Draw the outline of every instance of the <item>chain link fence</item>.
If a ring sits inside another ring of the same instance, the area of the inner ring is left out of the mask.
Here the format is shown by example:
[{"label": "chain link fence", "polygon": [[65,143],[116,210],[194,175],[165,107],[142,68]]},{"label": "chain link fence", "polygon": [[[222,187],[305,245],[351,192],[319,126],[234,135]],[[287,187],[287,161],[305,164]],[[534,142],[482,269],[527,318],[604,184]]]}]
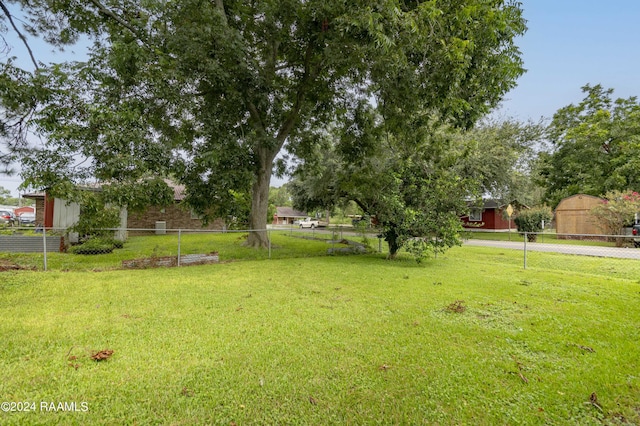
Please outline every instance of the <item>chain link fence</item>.
[{"label": "chain link fence", "polygon": [[[382,251],[382,242],[375,237],[370,236],[365,248],[366,235],[354,232],[353,228],[335,228],[331,229],[303,228],[288,225],[259,230],[242,229],[238,230],[178,229],[155,228],[149,229],[95,229],[90,236],[82,236],[66,229],[9,227],[0,231],[0,270],[15,269],[59,270],[74,269],[125,269],[167,266],[183,266],[241,259],[271,259],[273,255],[273,238],[278,239],[276,258],[282,258],[343,253],[361,253],[373,250],[378,246],[378,251]],[[265,250],[248,250],[242,245],[250,232],[259,232],[266,243]],[[308,240],[316,240],[315,245]],[[18,264],[24,268],[15,268]]]},{"label": "chain link fence", "polygon": [[[232,260],[243,258],[272,259],[274,253],[272,241],[277,240],[275,254],[278,258],[347,253],[362,253],[368,251],[384,253],[388,250],[385,242],[378,238],[376,230],[359,230],[350,226],[326,228],[301,228],[296,225],[284,225],[258,231],[267,241],[266,250],[241,252],[241,247],[250,230],[157,229],[111,229],[97,230],[90,236],[80,236],[65,229],[46,229],[30,227],[13,227],[0,230],[0,269],[24,268],[41,270],[54,269],[59,270],[83,268],[88,269],[112,269],[143,268],[163,266],[182,266]],[[472,233],[464,235],[463,245],[490,247],[522,251],[523,268],[527,268],[529,260],[527,255],[531,252],[545,252],[598,257],[640,260],[640,235],[588,235],[545,233]],[[305,244],[304,240],[319,240],[325,244]]]},{"label": "chain link fence", "polygon": [[527,253],[532,252],[541,252],[609,258],[630,259],[640,260],[640,235],[634,235],[630,233],[622,235],[567,234],[546,233],[519,233],[515,232],[507,236],[503,233],[497,233],[492,236],[488,234],[478,234],[470,233],[465,241],[465,245],[519,250],[523,252],[523,268],[527,268],[528,262]]}]

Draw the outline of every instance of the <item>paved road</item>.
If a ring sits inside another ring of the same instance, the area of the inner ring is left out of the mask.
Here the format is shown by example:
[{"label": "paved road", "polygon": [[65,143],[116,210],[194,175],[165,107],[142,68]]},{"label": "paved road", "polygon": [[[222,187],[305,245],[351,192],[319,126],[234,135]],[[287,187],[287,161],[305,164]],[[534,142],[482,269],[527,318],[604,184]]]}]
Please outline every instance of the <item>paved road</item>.
[{"label": "paved road", "polygon": [[[599,257],[631,259],[636,259],[640,260],[640,248],[622,248],[595,246],[538,243],[527,243],[527,251],[553,252],[557,253]],[[507,249],[524,250],[524,242],[519,242],[499,241],[470,239],[463,241],[463,245],[502,248]],[[339,235],[352,237],[361,235],[346,227]],[[317,233],[331,233],[331,231],[322,228],[314,230]],[[301,230],[294,228],[293,233],[300,232]],[[310,232],[306,228],[304,232]],[[279,228],[286,230],[290,228]],[[369,236],[375,238],[375,236]]]},{"label": "paved road", "polygon": [[[576,245],[537,243],[526,243],[527,251],[554,252],[558,253],[589,256],[617,258],[636,259],[640,260],[640,249],[636,248],[623,248]],[[490,247],[521,250],[524,250],[524,243],[520,242],[497,241],[468,239],[464,241],[464,245]]]}]

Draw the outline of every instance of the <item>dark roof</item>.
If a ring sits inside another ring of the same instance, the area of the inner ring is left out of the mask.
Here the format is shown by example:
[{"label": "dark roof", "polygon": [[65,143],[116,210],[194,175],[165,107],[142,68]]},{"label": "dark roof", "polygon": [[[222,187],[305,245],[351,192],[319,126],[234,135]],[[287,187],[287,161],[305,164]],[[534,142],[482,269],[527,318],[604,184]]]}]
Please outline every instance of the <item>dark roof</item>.
[{"label": "dark roof", "polygon": [[44,198],[45,196],[45,192],[35,192],[33,193],[27,193],[20,195],[24,198],[36,199],[37,198]]},{"label": "dark roof", "polygon": [[[497,209],[506,208],[510,204],[515,208],[530,208],[516,200],[514,200],[507,202],[503,200],[499,199],[483,199],[483,209]],[[470,205],[474,206],[474,203],[470,201]]]},{"label": "dark roof", "polygon": [[306,217],[309,215],[305,212],[302,212],[295,210],[291,207],[276,207],[276,215],[279,217]]}]

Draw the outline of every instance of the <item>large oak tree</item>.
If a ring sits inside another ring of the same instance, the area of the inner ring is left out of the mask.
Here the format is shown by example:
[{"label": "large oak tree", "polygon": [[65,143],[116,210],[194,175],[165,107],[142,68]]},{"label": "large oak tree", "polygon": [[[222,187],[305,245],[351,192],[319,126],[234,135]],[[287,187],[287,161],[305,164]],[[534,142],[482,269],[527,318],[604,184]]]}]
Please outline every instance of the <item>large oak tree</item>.
[{"label": "large oak tree", "polygon": [[[187,185],[188,202],[199,211],[222,216],[240,192],[251,193],[250,246],[265,246],[269,182],[283,148],[302,157],[312,152],[318,130],[330,122],[341,123],[362,101],[376,103],[387,121],[399,126],[417,111],[428,112],[428,119],[468,126],[498,103],[523,71],[514,38],[526,31],[519,3],[511,0],[455,0],[431,1],[399,0],[368,1],[318,0],[183,0],[179,2],[157,0],[23,1],[12,1],[28,6],[37,28],[54,33],[46,24],[47,11],[71,28],[63,34],[62,42],[79,33],[87,34],[94,40],[89,62],[44,68],[36,74],[38,104],[37,129],[48,141],[48,152],[31,156],[27,164],[31,184],[74,180],[76,171],[99,179],[131,184],[154,173],[170,174]],[[79,165],[77,158],[85,157],[88,161]]]}]

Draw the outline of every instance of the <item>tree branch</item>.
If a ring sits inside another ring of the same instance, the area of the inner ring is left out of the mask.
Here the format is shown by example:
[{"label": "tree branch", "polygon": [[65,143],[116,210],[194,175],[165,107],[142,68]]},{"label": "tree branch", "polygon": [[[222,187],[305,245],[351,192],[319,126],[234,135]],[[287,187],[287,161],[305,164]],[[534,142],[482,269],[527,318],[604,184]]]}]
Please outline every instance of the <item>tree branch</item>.
[{"label": "tree branch", "polygon": [[27,49],[31,59],[37,71],[39,67],[32,51],[28,43],[26,38],[19,30],[14,22],[11,14],[4,4],[4,2],[0,1],[0,7],[5,15],[9,21],[12,27],[24,44]]},{"label": "tree branch", "polygon": [[111,10],[109,9],[97,0],[90,0],[88,1],[98,8],[99,12],[107,17],[112,19],[120,25],[127,29],[140,41],[149,48],[149,44],[144,35],[142,34],[134,27],[128,22],[123,19]]},{"label": "tree branch", "polygon": [[315,64],[315,67],[312,67],[312,47],[309,43],[305,53],[304,74],[302,78],[296,94],[296,99],[294,105],[280,128],[276,137],[279,142],[283,143],[289,135],[295,123],[299,116],[299,113],[306,96],[308,83],[314,80],[319,74],[322,67],[320,63]]},{"label": "tree branch", "polygon": [[260,116],[259,112],[253,102],[249,100],[247,100],[247,107],[249,111],[251,117],[256,123],[259,127],[257,130],[259,130],[263,135],[267,132],[266,131],[264,124],[261,117]]},{"label": "tree branch", "polygon": [[226,13],[224,7],[224,0],[215,0],[215,5],[220,11],[223,18],[225,24],[229,23],[228,22]]}]

